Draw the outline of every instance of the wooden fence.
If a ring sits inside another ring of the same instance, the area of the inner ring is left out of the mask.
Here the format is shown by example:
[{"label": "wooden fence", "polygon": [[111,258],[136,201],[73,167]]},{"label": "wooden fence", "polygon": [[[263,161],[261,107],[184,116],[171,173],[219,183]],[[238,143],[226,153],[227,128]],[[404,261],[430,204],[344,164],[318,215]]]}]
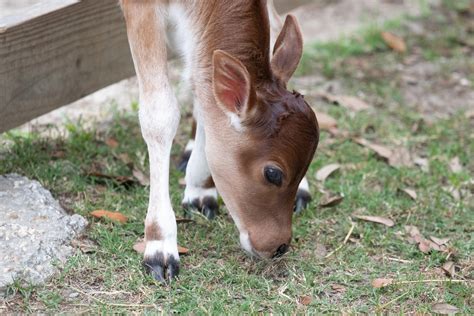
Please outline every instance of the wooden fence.
[{"label": "wooden fence", "polygon": [[[8,130],[57,108],[70,103],[111,84],[134,75],[134,70],[127,40],[123,18],[117,0],[47,0],[40,5],[34,6],[20,15],[0,19],[0,132]],[[275,0],[275,6],[279,12],[285,12],[311,0]]]}]

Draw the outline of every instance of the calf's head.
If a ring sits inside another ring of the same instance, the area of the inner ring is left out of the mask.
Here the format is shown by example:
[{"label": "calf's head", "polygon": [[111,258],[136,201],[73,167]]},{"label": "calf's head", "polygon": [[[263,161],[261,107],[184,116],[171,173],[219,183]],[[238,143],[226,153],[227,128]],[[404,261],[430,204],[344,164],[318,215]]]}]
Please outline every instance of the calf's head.
[{"label": "calf's head", "polygon": [[268,79],[254,82],[246,67],[237,59],[222,51],[215,51],[213,58],[213,85],[214,95],[218,105],[229,119],[229,126],[220,126],[214,129],[219,134],[209,138],[206,148],[209,165],[216,185],[236,223],[240,233],[241,246],[253,255],[268,258],[285,252],[291,240],[291,224],[295,198],[299,183],[305,174],[317,147],[319,136],[318,124],[314,112],[299,93],[287,91],[286,84],[298,65],[302,52],[302,41],[301,34],[295,19],[288,17],[276,43],[270,64],[271,74]]}]

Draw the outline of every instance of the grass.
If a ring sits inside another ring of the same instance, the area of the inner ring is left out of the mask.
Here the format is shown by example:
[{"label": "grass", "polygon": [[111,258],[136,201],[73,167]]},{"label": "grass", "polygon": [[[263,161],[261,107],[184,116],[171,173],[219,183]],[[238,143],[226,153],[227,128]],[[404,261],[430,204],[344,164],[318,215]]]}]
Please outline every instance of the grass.
[{"label": "grass", "polygon": [[[417,167],[393,168],[366,149],[354,143],[347,137],[334,138],[326,132],[322,133],[320,147],[308,173],[315,199],[303,214],[294,218],[293,249],[280,260],[269,262],[256,261],[246,256],[239,248],[236,228],[225,211],[213,223],[195,217],[196,223],[179,225],[179,244],[190,249],[189,254],[181,257],[182,273],[179,280],[168,286],[157,284],[141,270],[141,257],[131,247],[143,234],[143,222],[147,206],[148,188],[138,185],[123,186],[113,180],[87,176],[88,172],[98,169],[107,174],[132,176],[124,156],[137,166],[146,170],[148,165],[146,149],[140,135],[135,104],[128,112],[116,113],[111,125],[84,130],[80,124],[69,123],[67,136],[51,138],[32,133],[9,132],[1,136],[8,145],[0,155],[0,174],[16,172],[37,180],[50,190],[66,209],[88,217],[90,224],[83,242],[92,243],[92,252],[77,251],[60,269],[60,274],[43,286],[34,286],[18,281],[9,287],[0,308],[0,312],[92,313],[171,312],[201,314],[274,313],[278,314],[313,313],[430,313],[433,302],[446,302],[459,308],[461,313],[472,314],[473,250],[474,246],[472,180],[474,160],[473,122],[461,111],[449,117],[420,125],[421,115],[405,104],[399,86],[383,76],[369,73],[361,80],[354,77],[355,70],[350,61],[355,59],[372,62],[376,70],[399,62],[404,58],[389,50],[378,36],[380,29],[373,28],[352,38],[317,45],[306,50],[303,64],[306,74],[317,73],[328,67],[327,78],[340,78],[346,90],[351,93],[363,92],[375,105],[367,112],[350,113],[343,108],[307,98],[338,120],[339,129],[392,147],[405,146],[414,154],[429,159],[429,172]],[[404,239],[404,225],[416,225],[425,236],[448,237],[452,255],[448,259],[446,253],[436,252],[424,254]],[[418,46],[422,52],[433,51],[435,56],[448,56],[459,59],[468,58],[450,52],[461,49],[458,43],[447,53],[445,41],[452,26],[446,26],[446,32],[441,32],[429,41],[421,42],[414,36],[407,36],[409,47]],[[125,225],[91,218],[88,214],[95,209],[119,210],[130,218]],[[183,215],[180,203],[183,189],[178,182],[184,175],[172,168],[170,192],[177,216]],[[342,193],[346,199],[335,208],[319,208],[318,203],[322,196],[318,188]],[[422,280],[447,279],[440,267],[448,260],[453,260],[457,268],[455,278],[466,281],[461,283],[430,283]],[[355,212],[392,218],[397,224],[391,228],[350,218]],[[314,175],[319,168],[335,161],[345,166],[322,184],[316,181]],[[381,277],[393,278],[399,281],[420,280],[420,283],[395,285],[380,289],[371,287],[372,280]],[[173,148],[173,163],[176,163],[189,127],[184,119],[178,141]],[[453,173],[449,167],[449,160],[458,156],[464,168],[461,173]],[[324,255],[340,246],[354,222],[355,226],[347,244],[328,258]],[[401,20],[382,28],[405,34],[405,29]],[[416,202],[398,191],[407,187],[414,188],[418,195]],[[451,186],[462,192],[458,201],[447,190]],[[118,147],[107,145],[108,138],[118,140]]]}]

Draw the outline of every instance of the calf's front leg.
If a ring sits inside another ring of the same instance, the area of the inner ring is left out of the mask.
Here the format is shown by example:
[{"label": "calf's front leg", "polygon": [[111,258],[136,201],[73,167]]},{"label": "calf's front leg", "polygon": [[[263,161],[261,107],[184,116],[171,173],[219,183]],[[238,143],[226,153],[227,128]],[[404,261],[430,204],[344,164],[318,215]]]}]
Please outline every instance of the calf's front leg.
[{"label": "calf's front leg", "polygon": [[134,1],[122,0],[122,6],[126,21],[128,37],[139,85],[139,118],[143,137],[148,147],[150,167],[150,192],[148,209],[145,222],[145,240],[146,244],[143,263],[146,269],[156,279],[160,281],[173,278],[179,273],[179,258],[177,246],[177,230],[174,212],[171,203],[169,193],[169,170],[171,146],[178,127],[180,116],[178,104],[168,79],[167,70],[167,58],[165,34],[164,10],[156,1]]},{"label": "calf's front leg", "polygon": [[192,150],[186,169],[186,186],[182,203],[183,207],[186,209],[194,208],[203,213],[208,219],[213,219],[218,211],[217,192],[208,165],[205,150],[205,132],[202,122],[197,121],[196,136],[193,147],[188,149]]}]

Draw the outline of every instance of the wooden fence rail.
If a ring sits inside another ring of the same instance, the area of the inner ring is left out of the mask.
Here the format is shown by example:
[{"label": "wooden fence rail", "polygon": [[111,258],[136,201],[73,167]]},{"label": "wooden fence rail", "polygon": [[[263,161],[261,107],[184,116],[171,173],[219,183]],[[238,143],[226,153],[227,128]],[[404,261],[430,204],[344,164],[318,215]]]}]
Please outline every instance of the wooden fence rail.
[{"label": "wooden fence rail", "polygon": [[[117,0],[49,0],[28,10],[21,15],[0,19],[0,133],[15,127],[57,108],[70,103],[104,87],[134,75],[134,69],[128,45],[123,18]],[[279,12],[285,12],[309,0],[276,0],[275,4]]]}]

